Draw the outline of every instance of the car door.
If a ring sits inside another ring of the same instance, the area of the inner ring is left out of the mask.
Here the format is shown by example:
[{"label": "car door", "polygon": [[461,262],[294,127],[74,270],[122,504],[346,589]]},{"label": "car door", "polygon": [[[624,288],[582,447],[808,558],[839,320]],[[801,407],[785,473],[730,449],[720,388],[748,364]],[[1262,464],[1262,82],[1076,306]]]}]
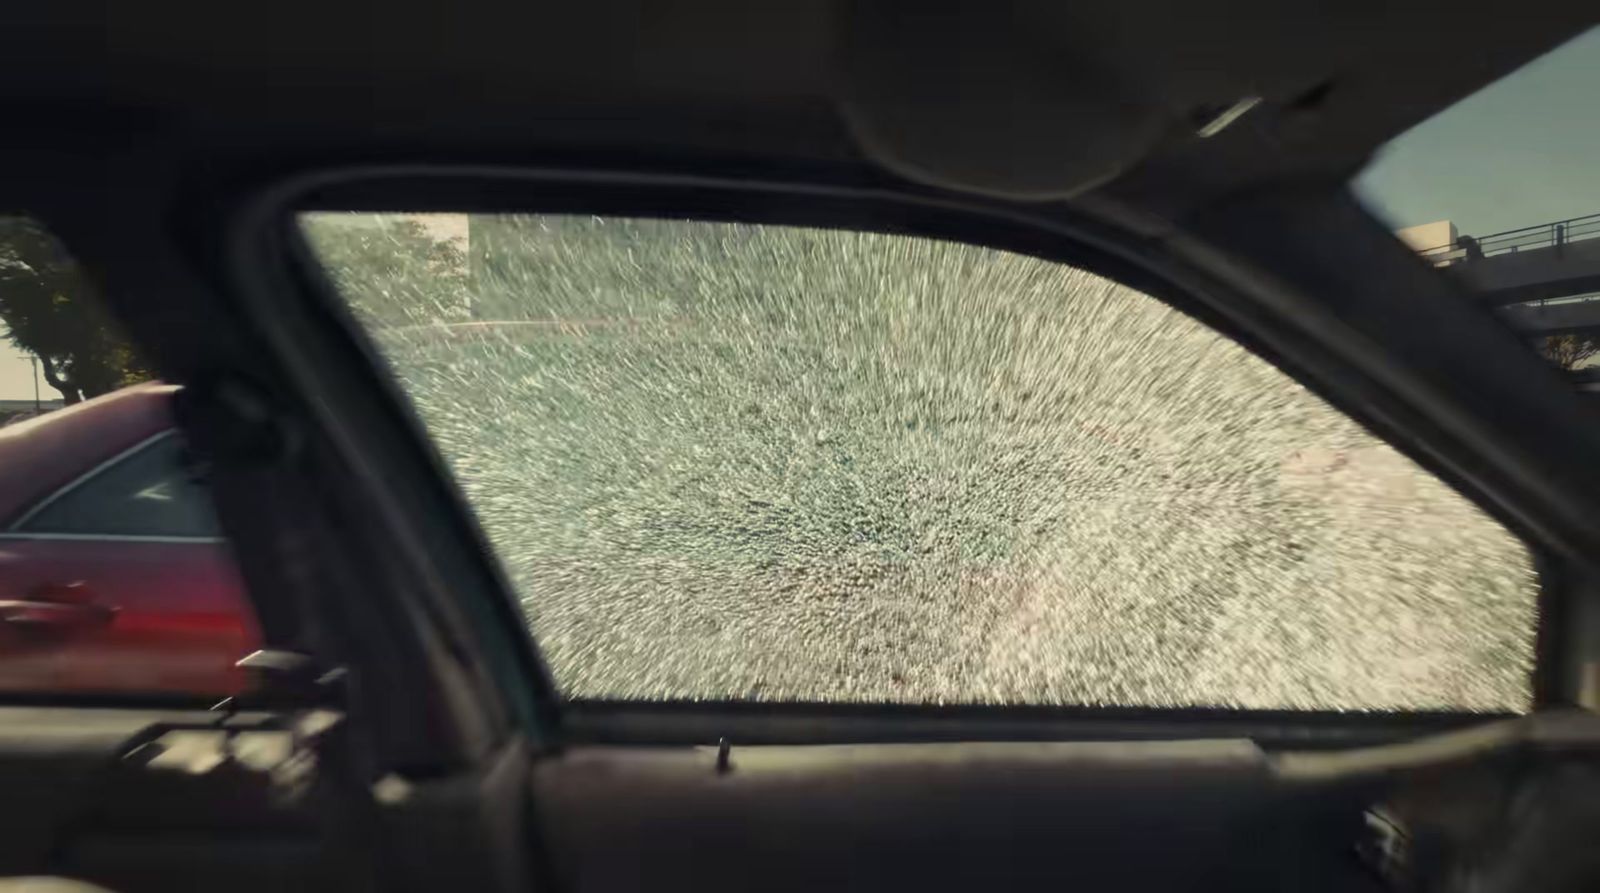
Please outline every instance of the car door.
[{"label": "car door", "polygon": [[[1571,543],[1518,521],[1521,499],[1461,461],[1471,442],[1430,436],[1393,402],[1341,400],[1352,381],[1311,371],[1333,358],[1270,328],[1248,330],[1187,292],[1111,278],[1112,262],[1056,253],[1037,231],[900,197],[746,187],[739,182],[503,170],[352,174],[345,194],[324,180],[294,220],[295,258],[354,337],[320,341],[279,310],[274,323],[324,383],[355,354],[382,365],[415,416],[396,419],[345,403],[319,421],[363,443],[362,466],[430,532],[428,558],[451,554],[433,520],[447,510],[431,487],[440,467],[460,485],[470,516],[463,553],[494,556],[487,580],[446,562],[449,592],[495,591],[459,617],[437,603],[442,630],[488,643],[456,671],[487,674],[546,748],[531,764],[534,870],[567,889],[1058,886],[1146,889],[1361,889],[1381,841],[1398,771],[1380,747],[1311,780],[1291,753],[1394,742],[1586,701],[1553,652],[1551,619],[1568,610],[1562,577],[1540,568],[1581,566]],[[1279,208],[1339,239],[1391,238],[1338,204],[1332,211]],[[519,752],[494,749],[466,776],[487,792],[523,769]],[[1488,346],[1499,333],[1419,286],[1418,300]],[[373,434],[415,424],[427,437],[415,491],[398,440]],[[426,197],[422,212],[359,212],[383,191]],[[1497,369],[1542,374],[1535,358],[1500,340]],[[405,884],[443,883],[445,865],[404,861]],[[462,211],[488,190],[506,211]],[[1384,249],[1400,271],[1413,262],[1397,244]],[[495,794],[484,812],[514,810]]]},{"label": "car door", "polygon": [[[404,890],[457,882],[566,889],[1067,886],[1137,889],[1360,889],[1396,871],[1384,861],[1396,822],[1453,860],[1471,859],[1426,779],[1475,763],[1459,749],[1525,739],[1550,710],[1589,702],[1571,661],[1588,646],[1561,636],[1583,625],[1581,525],[1482,463],[1481,443],[1433,424],[1482,394],[1433,379],[1443,403],[1413,402],[1389,385],[1436,361],[1473,372],[1455,348],[1427,355],[1346,353],[1333,339],[1305,341],[1301,318],[1245,315],[1251,299],[1138,278],[1085,247],[1081,230],[908,196],[593,172],[476,170],[360,171],[309,180],[304,204],[276,192],[256,254],[242,254],[233,293],[314,400],[280,396],[258,434],[300,430],[307,453],[260,466],[257,447],[214,454],[223,498],[276,495],[285,518],[324,516],[363,595],[315,601],[329,651],[363,683],[359,702],[382,737],[376,789],[392,849],[383,882]],[[1524,376],[1581,438],[1594,428],[1538,364],[1440,281],[1413,276],[1415,259],[1355,207],[1334,196],[1314,206],[1273,205],[1302,237],[1269,257],[1285,277],[1331,242],[1367,245],[1425,314],[1493,357],[1499,378]],[[214,383],[195,421],[229,431],[241,413]],[[1493,719],[1509,723],[1415,749],[1386,747]],[[406,615],[382,640],[416,649],[408,660],[370,651],[377,625]],[[293,483],[304,462],[323,463],[327,491]],[[1365,337],[1405,339],[1357,305]],[[411,686],[371,683],[423,667]]]},{"label": "car door", "polygon": [[0,585],[7,596],[0,610],[0,689],[24,693],[231,695],[241,692],[244,678],[234,664],[252,650],[258,638],[235,566],[216,525],[208,494],[186,467],[181,439],[170,429],[124,451],[42,500],[0,536]]}]

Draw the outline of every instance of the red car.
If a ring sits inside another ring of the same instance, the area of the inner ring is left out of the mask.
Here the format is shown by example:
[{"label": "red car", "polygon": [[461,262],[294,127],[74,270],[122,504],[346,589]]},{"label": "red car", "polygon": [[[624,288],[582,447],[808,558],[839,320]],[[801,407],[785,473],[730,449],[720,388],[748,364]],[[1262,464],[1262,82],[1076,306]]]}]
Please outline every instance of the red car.
[{"label": "red car", "polygon": [[149,384],[132,387],[0,430],[0,692],[167,693],[222,696],[240,692],[246,679],[234,662],[259,647],[259,633],[229,548],[219,530],[209,492],[188,471],[169,407],[175,386]]}]

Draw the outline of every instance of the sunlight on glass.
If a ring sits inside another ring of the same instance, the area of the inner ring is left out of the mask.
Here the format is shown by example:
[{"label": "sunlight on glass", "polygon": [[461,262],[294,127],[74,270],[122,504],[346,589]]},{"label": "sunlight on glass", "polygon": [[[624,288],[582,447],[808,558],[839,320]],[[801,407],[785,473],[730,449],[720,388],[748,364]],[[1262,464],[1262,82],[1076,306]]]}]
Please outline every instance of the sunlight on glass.
[{"label": "sunlight on glass", "polygon": [[305,232],[405,387],[509,571],[563,692],[575,697],[1332,708],[1526,709],[1536,585],[1525,547],[1481,511],[1267,364],[1158,301],[1071,267],[998,251],[900,236],[746,225],[543,216],[310,214]]},{"label": "sunlight on glass", "polygon": [[162,481],[134,493],[134,498],[159,502],[173,502],[174,495],[171,481]]}]

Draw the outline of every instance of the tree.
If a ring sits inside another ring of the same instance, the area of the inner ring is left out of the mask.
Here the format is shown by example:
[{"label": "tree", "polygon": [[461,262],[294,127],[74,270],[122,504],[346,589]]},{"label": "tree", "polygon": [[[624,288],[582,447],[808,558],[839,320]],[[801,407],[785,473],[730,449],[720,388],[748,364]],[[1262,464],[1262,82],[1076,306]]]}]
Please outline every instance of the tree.
[{"label": "tree", "polygon": [[305,222],[307,238],[341,293],[369,326],[377,330],[470,319],[473,302],[469,287],[467,255],[458,241],[441,237],[417,216],[326,213],[310,215]]},{"label": "tree", "polygon": [[153,377],[152,372],[110,316],[92,285],[59,243],[39,223],[23,217],[0,217],[0,315],[8,329],[8,339],[17,347],[38,357],[44,378],[70,404]]},{"label": "tree", "polygon": [[1588,335],[1567,334],[1545,337],[1540,345],[1540,352],[1549,360],[1565,370],[1574,370],[1581,363],[1600,352],[1600,339]]}]

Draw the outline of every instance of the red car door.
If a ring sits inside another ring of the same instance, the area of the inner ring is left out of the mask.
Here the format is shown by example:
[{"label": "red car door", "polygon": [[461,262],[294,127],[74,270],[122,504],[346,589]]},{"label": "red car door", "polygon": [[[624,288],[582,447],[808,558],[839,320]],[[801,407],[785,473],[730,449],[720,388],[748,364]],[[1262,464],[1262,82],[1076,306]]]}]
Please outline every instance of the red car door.
[{"label": "red car door", "polygon": [[259,637],[236,568],[216,524],[208,492],[185,468],[180,440],[170,430],[137,444],[42,500],[0,535],[0,691],[165,693],[222,696],[240,692],[245,680],[234,662],[257,646]]}]

